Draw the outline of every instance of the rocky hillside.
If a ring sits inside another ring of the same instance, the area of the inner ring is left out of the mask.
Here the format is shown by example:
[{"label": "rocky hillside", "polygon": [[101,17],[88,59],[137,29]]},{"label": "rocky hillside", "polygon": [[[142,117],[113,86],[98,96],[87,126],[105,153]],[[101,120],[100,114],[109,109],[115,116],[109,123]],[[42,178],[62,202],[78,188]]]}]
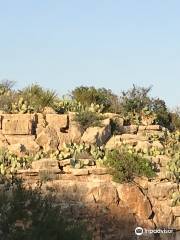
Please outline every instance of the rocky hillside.
[{"label": "rocky hillside", "polygon": [[[10,155],[11,163],[1,162],[1,174],[9,174],[14,172],[17,176],[21,176],[26,182],[30,181],[33,187],[37,182],[42,181],[44,192],[47,193],[49,188],[55,192],[57,197],[62,204],[76,206],[72,211],[79,209],[79,214],[84,211],[86,218],[89,218],[98,223],[98,231],[92,227],[94,234],[94,239],[99,239],[98,234],[105,237],[101,239],[125,239],[124,236],[133,236],[136,225],[149,229],[159,228],[174,229],[180,230],[180,222],[179,165],[172,158],[173,154],[172,147],[178,145],[180,136],[178,132],[170,133],[169,130],[159,125],[148,125],[148,121],[141,125],[124,125],[124,120],[120,115],[111,113],[101,114],[101,124],[97,126],[91,126],[85,129],[75,119],[75,113],[57,114],[50,108],[46,108],[45,113],[29,114],[1,114],[0,119],[0,126],[1,130],[0,139],[0,145],[4,152],[2,156],[7,155],[6,158]],[[136,154],[140,157],[146,158],[152,165],[152,169],[156,175],[150,177],[132,172],[133,178],[131,182],[125,180],[116,184],[113,180],[113,174],[110,170],[111,166],[105,164],[108,152],[125,147],[129,154]],[[117,221],[121,221],[120,217],[123,212],[123,221],[134,223],[125,229],[123,227],[118,230],[116,225],[110,219],[113,215],[117,217]],[[102,216],[97,208],[98,207],[108,209],[109,215],[108,220]],[[113,225],[110,227],[105,227],[105,219]],[[96,210],[97,218],[92,217]],[[87,208],[92,209],[88,214]]]}]

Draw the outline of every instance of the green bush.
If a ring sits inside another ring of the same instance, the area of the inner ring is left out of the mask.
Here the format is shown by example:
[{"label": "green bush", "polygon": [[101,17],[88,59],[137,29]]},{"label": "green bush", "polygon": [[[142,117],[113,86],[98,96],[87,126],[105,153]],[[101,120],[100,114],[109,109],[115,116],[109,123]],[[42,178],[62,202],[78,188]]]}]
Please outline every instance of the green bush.
[{"label": "green bush", "polygon": [[39,112],[43,111],[44,108],[48,106],[52,107],[57,97],[55,91],[49,90],[47,90],[43,88],[37,84],[33,84],[27,87],[26,87],[20,91],[19,92],[19,97],[22,98],[23,98],[23,100],[27,102],[27,106],[31,106],[29,107],[32,108],[34,112]]},{"label": "green bush", "polygon": [[133,153],[129,153],[127,150],[122,148],[123,149],[109,151],[106,156],[105,164],[109,169],[110,172],[113,176],[114,181],[122,183],[123,182],[132,182],[135,176],[140,176],[153,177],[155,176],[155,172],[152,165],[150,161],[145,159],[146,158],[141,157],[137,154]]},{"label": "green bush", "polygon": [[80,111],[82,112],[78,112],[75,117],[75,121],[76,121],[80,124],[83,129],[84,130],[85,130],[89,127],[102,126],[102,123],[101,122],[104,118],[100,115],[95,112],[87,111]]},{"label": "green bush", "polygon": [[73,240],[71,239],[78,240],[90,239],[86,230],[85,225],[79,222],[76,222],[63,214],[62,214],[60,206],[57,206],[55,199],[51,195],[47,196],[42,196],[40,188],[33,189],[29,188],[25,188],[21,182],[14,179],[13,182],[7,182],[5,189],[0,192],[0,239],[3,240],[21,240],[19,239],[28,240],[50,240],[48,239],[57,240]]},{"label": "green bush", "polygon": [[13,87],[15,83],[13,81],[5,80],[4,81],[0,81],[0,110],[1,110],[7,113],[11,113],[12,109],[12,103],[16,101],[18,97],[17,94],[13,89]]},{"label": "green bush", "polygon": [[170,114],[164,101],[158,98],[156,99],[150,97],[149,94],[152,88],[151,86],[146,88],[133,85],[133,88],[130,89],[126,91],[123,91],[121,96],[120,99],[120,104],[121,114],[126,118],[129,123],[133,123],[140,124],[142,115],[151,116],[156,116],[155,120],[156,124],[159,124],[166,127],[170,127],[171,120],[170,115]]},{"label": "green bush", "polygon": [[176,130],[180,130],[180,107],[175,110],[176,111],[171,112],[171,118],[172,124],[172,128]]},{"label": "green bush", "polygon": [[90,106],[92,103],[98,105],[103,105],[104,107],[104,111],[113,111],[116,110],[111,108],[115,108],[115,107],[118,97],[114,94],[113,94],[111,90],[103,88],[98,88],[98,89],[94,87],[88,87],[82,86],[75,88],[72,92],[72,99],[77,100],[75,101],[79,102],[86,107]]}]

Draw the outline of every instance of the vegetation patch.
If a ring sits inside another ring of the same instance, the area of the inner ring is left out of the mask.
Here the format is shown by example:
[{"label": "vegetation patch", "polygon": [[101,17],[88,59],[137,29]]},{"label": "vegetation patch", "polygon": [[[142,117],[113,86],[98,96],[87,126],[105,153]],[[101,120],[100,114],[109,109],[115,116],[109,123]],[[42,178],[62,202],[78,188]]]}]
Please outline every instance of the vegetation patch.
[{"label": "vegetation patch", "polygon": [[126,150],[122,148],[123,149],[109,151],[106,156],[106,159],[104,163],[109,169],[110,172],[113,176],[114,181],[122,183],[123,182],[129,182],[133,181],[134,177],[139,176],[145,176],[149,178],[151,178],[155,176],[155,172],[153,168],[153,166],[150,161],[138,155],[139,154],[131,153],[127,152]]},{"label": "vegetation patch", "polygon": [[96,126],[100,127],[104,126],[102,124],[102,119],[103,121],[104,117],[95,112],[89,111],[80,111],[82,112],[78,112],[75,117],[75,121],[76,121],[80,124],[83,129],[84,130],[85,130],[90,127],[96,127]]}]

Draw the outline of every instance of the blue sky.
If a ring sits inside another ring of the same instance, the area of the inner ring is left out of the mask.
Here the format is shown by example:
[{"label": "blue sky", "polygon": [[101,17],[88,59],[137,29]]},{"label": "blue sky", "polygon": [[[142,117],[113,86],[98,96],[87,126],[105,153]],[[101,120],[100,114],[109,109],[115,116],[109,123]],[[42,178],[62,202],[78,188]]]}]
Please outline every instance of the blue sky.
[{"label": "blue sky", "polygon": [[87,1],[81,0],[31,0],[27,1],[21,0],[0,0],[0,79],[8,79],[17,81],[17,87],[23,87],[31,83],[36,82],[48,88],[55,88],[59,94],[65,93],[76,86],[83,85],[94,85],[98,87],[103,87],[110,88],[117,93],[132,86],[133,83],[144,86],[154,85],[152,95],[161,97],[166,100],[169,107],[173,107],[180,104],[180,0],[91,0]]}]

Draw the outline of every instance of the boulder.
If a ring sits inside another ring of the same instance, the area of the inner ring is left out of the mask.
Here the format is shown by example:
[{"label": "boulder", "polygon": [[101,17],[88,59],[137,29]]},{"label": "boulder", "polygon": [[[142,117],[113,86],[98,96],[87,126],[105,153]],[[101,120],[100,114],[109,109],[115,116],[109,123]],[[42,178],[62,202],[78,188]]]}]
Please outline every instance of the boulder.
[{"label": "boulder", "polygon": [[144,126],[140,125],[138,129],[138,131],[152,130],[157,131],[161,131],[162,129],[163,128],[159,125],[150,125]]},{"label": "boulder", "polygon": [[172,208],[172,212],[175,217],[180,217],[180,205],[178,206],[176,206]]},{"label": "boulder", "polygon": [[111,130],[110,119],[106,119],[102,121],[103,127],[89,127],[84,133],[81,139],[81,142],[83,142],[91,144],[96,144],[97,146],[101,146],[106,143],[106,142],[109,138],[111,135]]},{"label": "boulder", "polygon": [[57,170],[59,171],[58,161],[56,160],[48,159],[48,158],[46,159],[42,159],[35,161],[32,162],[32,169],[39,170]]},{"label": "boulder", "polygon": [[33,114],[7,114],[3,115],[2,129],[2,133],[6,135],[28,135],[35,134],[36,120],[35,115]]},{"label": "boulder", "polygon": [[115,149],[121,146],[122,144],[121,139],[121,135],[114,135],[116,136],[112,136],[108,141],[105,146],[105,148],[111,150],[111,149]]},{"label": "boulder", "polygon": [[89,173],[88,169],[81,168],[83,169],[72,169],[71,172],[74,176],[79,176],[88,175]]},{"label": "boulder", "polygon": [[159,142],[161,141],[153,141],[152,146],[153,147],[157,149],[162,150],[164,149],[164,146]]},{"label": "boulder", "polygon": [[16,144],[21,144],[27,149],[25,150],[29,152],[30,153],[34,153],[38,152],[40,148],[39,146],[35,141],[35,136],[31,135],[5,135],[6,138],[8,143],[11,145]]},{"label": "boulder", "polygon": [[8,146],[8,150],[14,154],[18,156],[22,156],[26,151],[26,150],[25,146],[19,143],[15,144],[13,144]]},{"label": "boulder", "polygon": [[167,201],[156,201],[154,205],[153,206],[154,217],[153,220],[157,227],[159,227],[164,228],[162,227],[168,228],[172,227],[173,220],[173,216],[172,209]]},{"label": "boulder", "polygon": [[45,107],[43,111],[43,114],[56,114],[56,111],[51,107]]},{"label": "boulder", "polygon": [[135,148],[136,148],[136,151],[141,151],[145,153],[148,153],[149,149],[150,151],[151,145],[148,141],[138,141],[138,142]]},{"label": "boulder", "polygon": [[47,126],[44,130],[39,133],[41,134],[38,134],[36,139],[36,143],[46,151],[51,151],[56,150],[58,149],[59,141],[59,140],[56,130],[52,127]]},{"label": "boulder", "polygon": [[0,148],[7,148],[8,144],[7,140],[3,134],[0,134]]},{"label": "boulder", "polygon": [[150,202],[148,199],[137,186],[128,184],[118,184],[117,186],[117,190],[119,195],[120,201],[121,199],[128,208],[129,208],[131,212],[135,213],[136,215],[142,219],[148,219],[150,218],[152,214],[152,210]]},{"label": "boulder", "polygon": [[54,128],[59,132],[64,129],[68,128],[68,123],[69,125],[68,120],[69,122],[68,117],[68,115],[66,114],[46,114],[46,121],[49,127],[53,127]]},{"label": "boulder", "polygon": [[178,190],[178,187],[176,183],[168,182],[148,182],[148,195],[150,199],[153,198],[155,198],[161,200],[168,199],[171,195],[172,197],[172,193]]},{"label": "boulder", "polygon": [[122,126],[121,131],[122,133],[127,134],[136,134],[138,130],[138,126],[136,125],[130,125],[128,126]]}]

